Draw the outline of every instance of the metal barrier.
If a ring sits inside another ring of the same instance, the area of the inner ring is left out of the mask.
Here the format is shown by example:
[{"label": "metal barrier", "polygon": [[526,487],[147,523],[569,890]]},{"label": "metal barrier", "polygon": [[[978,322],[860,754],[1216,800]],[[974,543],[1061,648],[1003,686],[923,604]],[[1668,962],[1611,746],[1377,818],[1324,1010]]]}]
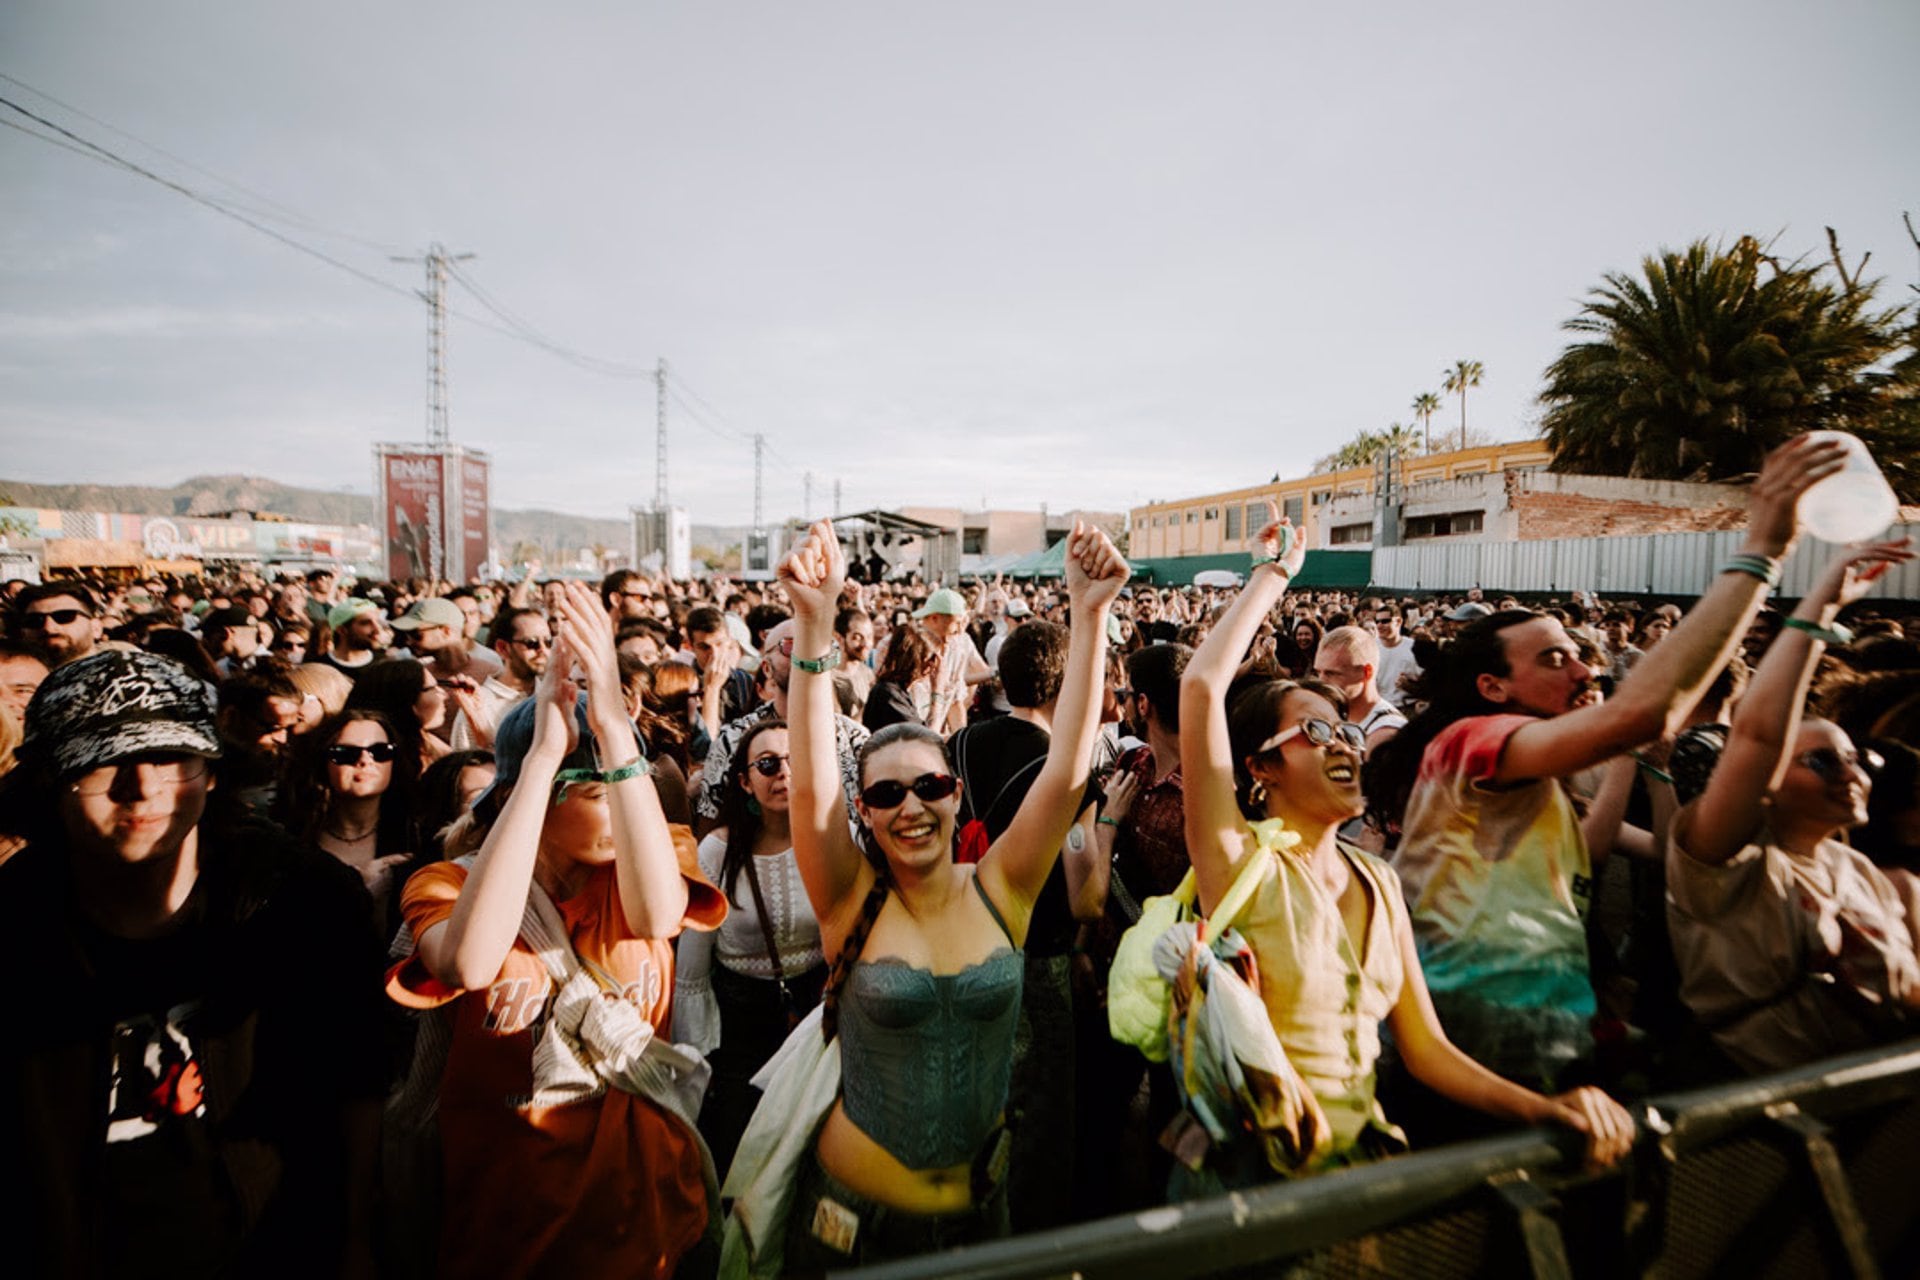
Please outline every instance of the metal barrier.
[{"label": "metal barrier", "polygon": [[1575,1135],[1539,1128],[1409,1155],[1367,1166],[850,1272],[866,1280],[1026,1280],[1240,1276],[1339,1277],[1634,1276],[1657,1280],[1715,1277],[1920,1276],[1920,1040],[1886,1050],[1833,1059],[1799,1070],[1650,1100],[1642,1105],[1639,1141],[1631,1157],[1605,1172],[1582,1171]]}]

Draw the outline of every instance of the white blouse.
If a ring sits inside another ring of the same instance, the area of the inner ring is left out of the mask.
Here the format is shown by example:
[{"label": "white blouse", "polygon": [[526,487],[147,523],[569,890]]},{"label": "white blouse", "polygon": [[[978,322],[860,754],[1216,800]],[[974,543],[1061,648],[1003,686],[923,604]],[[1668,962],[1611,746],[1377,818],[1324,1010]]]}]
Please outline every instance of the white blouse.
[{"label": "white blouse", "polygon": [[[682,931],[676,942],[676,972],[672,1038],[709,1055],[721,1042],[721,1017],[711,983],[711,969],[716,962],[736,974],[771,981],[775,976],[747,872],[744,867],[735,883],[726,920],[717,931]],[[818,925],[791,846],[777,854],[754,859],[754,866],[771,921],[773,936],[784,972],[790,979],[822,963],[824,954]],[[698,847],[698,861],[703,875],[718,887],[726,844],[724,831],[707,836]]]}]

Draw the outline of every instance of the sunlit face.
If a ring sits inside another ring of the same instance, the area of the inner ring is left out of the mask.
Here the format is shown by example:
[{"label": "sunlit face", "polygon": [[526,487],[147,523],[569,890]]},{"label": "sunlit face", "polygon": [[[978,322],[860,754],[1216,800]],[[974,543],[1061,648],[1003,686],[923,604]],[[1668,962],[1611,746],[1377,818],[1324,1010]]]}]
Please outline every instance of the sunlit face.
[{"label": "sunlit face", "polygon": [[[763,812],[785,813],[788,809],[791,774],[788,754],[789,736],[786,729],[768,729],[755,736],[748,750],[748,766],[740,784],[758,804]],[[769,777],[763,770],[777,766],[779,770]]]},{"label": "sunlit face", "polygon": [[1382,610],[1375,613],[1374,621],[1377,637],[1382,645],[1390,647],[1399,644],[1402,623],[1400,616],[1397,612]]},{"label": "sunlit face", "polygon": [[539,841],[543,852],[574,862],[598,865],[610,862],[614,855],[608,789],[605,784],[589,783],[568,785],[564,798],[549,807]]},{"label": "sunlit face", "polygon": [[852,663],[864,662],[873,648],[874,634],[872,620],[863,617],[850,621],[847,631],[840,636],[845,661]]},{"label": "sunlit face", "polygon": [[35,692],[48,673],[47,664],[27,654],[8,657],[0,657],[0,705],[10,710],[23,722],[27,705]]},{"label": "sunlit face", "polygon": [[357,720],[346,723],[334,738],[331,747],[348,749],[358,752],[354,759],[344,764],[333,758],[348,752],[329,750],[326,766],[327,787],[334,794],[345,797],[364,798],[384,794],[391,785],[394,766],[391,756],[386,762],[376,761],[365,748],[378,744],[390,747],[391,741],[384,727],[373,721]]},{"label": "sunlit face", "polygon": [[619,642],[617,650],[620,654],[632,657],[636,660],[650,667],[658,664],[663,656],[657,639],[651,634],[641,633],[627,637]]},{"label": "sunlit face", "polygon": [[921,620],[921,624],[926,631],[937,639],[944,641],[964,629],[965,615],[959,614],[933,613]]},{"label": "sunlit face", "polygon": [[[904,867],[924,869],[951,857],[952,835],[960,801],[960,791],[942,800],[927,802],[908,790],[900,805],[882,809],[870,808],[863,799],[857,802],[859,814],[872,830],[879,846],[890,862]],[[884,780],[908,784],[925,774],[950,774],[952,770],[944,752],[930,742],[901,741],[875,752],[867,761],[862,777],[862,789]]]},{"label": "sunlit face", "polygon": [[176,854],[202,817],[213,781],[206,761],[194,756],[153,753],[99,768],[62,783],[58,800],[62,823],[74,852],[134,864]]},{"label": "sunlit face", "polygon": [[337,633],[344,649],[350,652],[361,652],[370,651],[378,647],[383,631],[382,622],[370,613],[363,613],[346,623]]},{"label": "sunlit face", "polygon": [[523,682],[536,679],[546,671],[552,651],[552,627],[545,615],[526,611],[513,619],[514,636],[496,641],[495,647],[512,675]]},{"label": "sunlit face", "polygon": [[688,644],[698,666],[704,670],[712,666],[718,654],[723,650],[728,638],[724,629],[708,632],[689,632]]},{"label": "sunlit face", "polygon": [[456,782],[456,793],[461,811],[470,811],[477,799],[493,781],[496,775],[496,768],[492,763],[468,764],[462,768]]},{"label": "sunlit face", "polygon": [[1655,615],[1642,626],[1640,641],[1641,646],[1646,649],[1651,649],[1670,632],[1672,624],[1664,617]]},{"label": "sunlit face", "polygon": [[1318,640],[1314,629],[1308,626],[1302,625],[1296,627],[1293,634],[1296,646],[1303,652],[1311,652]]},{"label": "sunlit face", "polygon": [[227,632],[228,653],[234,658],[243,662],[253,657],[259,650],[260,634],[257,624],[247,623],[233,628]]},{"label": "sunlit face", "polygon": [[74,597],[57,595],[37,600],[26,608],[21,617],[20,624],[25,642],[41,652],[50,665],[57,665],[87,655],[102,636],[103,626],[82,601]]},{"label": "sunlit face", "polygon": [[458,597],[453,601],[463,616],[462,637],[470,641],[476,637],[483,621],[481,606],[476,599],[468,597]]},{"label": "sunlit face", "polygon": [[1631,638],[1631,624],[1623,620],[1616,619],[1601,623],[1601,630],[1610,648],[1617,654],[1629,645]]},{"label": "sunlit face", "polygon": [[[1871,791],[1872,779],[1861,764],[1852,740],[1839,726],[1824,720],[1803,721],[1792,748],[1792,756],[1773,799],[1781,814],[1835,831],[1867,822],[1867,804]],[[1815,763],[1828,769],[1824,778]]]},{"label": "sunlit face", "polygon": [[412,708],[423,732],[430,732],[440,727],[446,718],[446,694],[430,671],[424,673],[425,683]]},{"label": "sunlit face", "polygon": [[1323,644],[1313,660],[1312,676],[1336,688],[1350,701],[1360,698],[1372,674],[1372,666],[1358,661],[1350,650]]},{"label": "sunlit face", "polygon": [[[1273,800],[1271,810],[1283,816],[1292,813],[1321,824],[1338,823],[1357,815],[1365,808],[1360,785],[1361,754],[1336,733],[1326,745],[1314,744],[1303,730],[1272,750],[1251,760],[1247,766],[1254,777],[1264,783]],[[1325,697],[1304,689],[1293,689],[1285,695],[1275,735],[1314,719],[1337,726],[1343,719]]]},{"label": "sunlit face", "polygon": [[1542,716],[1554,716],[1573,708],[1585,693],[1594,673],[1578,658],[1578,648],[1557,620],[1539,616],[1506,628],[1500,632],[1510,673],[1503,678],[1484,674],[1478,677],[1479,689],[1488,700],[1520,711]]},{"label": "sunlit face", "polygon": [[279,634],[270,646],[270,651],[273,656],[292,665],[300,665],[306,661],[309,639],[309,635],[306,631],[298,629],[288,629]]}]

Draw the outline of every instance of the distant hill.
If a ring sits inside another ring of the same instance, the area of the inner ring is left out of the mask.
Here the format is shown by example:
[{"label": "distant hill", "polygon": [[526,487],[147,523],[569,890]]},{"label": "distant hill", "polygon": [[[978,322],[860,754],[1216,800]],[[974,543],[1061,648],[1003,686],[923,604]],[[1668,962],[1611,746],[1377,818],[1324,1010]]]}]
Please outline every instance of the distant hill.
[{"label": "distant hill", "polygon": [[[38,484],[0,479],[0,505],[128,514],[189,516],[241,511],[279,515],[299,522],[373,525],[373,499],[368,495],[292,486],[259,476],[195,476],[168,488],[79,484]],[[549,561],[559,561],[569,552],[588,547],[627,548],[631,532],[625,520],[577,516],[545,510],[494,509],[494,535],[502,554],[509,554],[518,543],[533,543]],[[696,525],[692,529],[693,543],[724,549],[744,542],[744,529]]]}]

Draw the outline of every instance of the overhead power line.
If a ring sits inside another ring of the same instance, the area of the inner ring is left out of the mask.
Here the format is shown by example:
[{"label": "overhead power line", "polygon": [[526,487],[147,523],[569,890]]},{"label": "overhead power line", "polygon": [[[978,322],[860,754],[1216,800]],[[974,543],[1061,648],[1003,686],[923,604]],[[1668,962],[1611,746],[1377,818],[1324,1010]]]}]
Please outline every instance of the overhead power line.
[{"label": "overhead power line", "polygon": [[6,97],[0,95],[0,105],[50,130],[96,156],[100,160],[154,182],[303,254],[330,265],[382,290],[410,298],[418,296],[415,292],[371,274],[290,237],[250,216],[180,183],[159,174],[58,124]]}]

